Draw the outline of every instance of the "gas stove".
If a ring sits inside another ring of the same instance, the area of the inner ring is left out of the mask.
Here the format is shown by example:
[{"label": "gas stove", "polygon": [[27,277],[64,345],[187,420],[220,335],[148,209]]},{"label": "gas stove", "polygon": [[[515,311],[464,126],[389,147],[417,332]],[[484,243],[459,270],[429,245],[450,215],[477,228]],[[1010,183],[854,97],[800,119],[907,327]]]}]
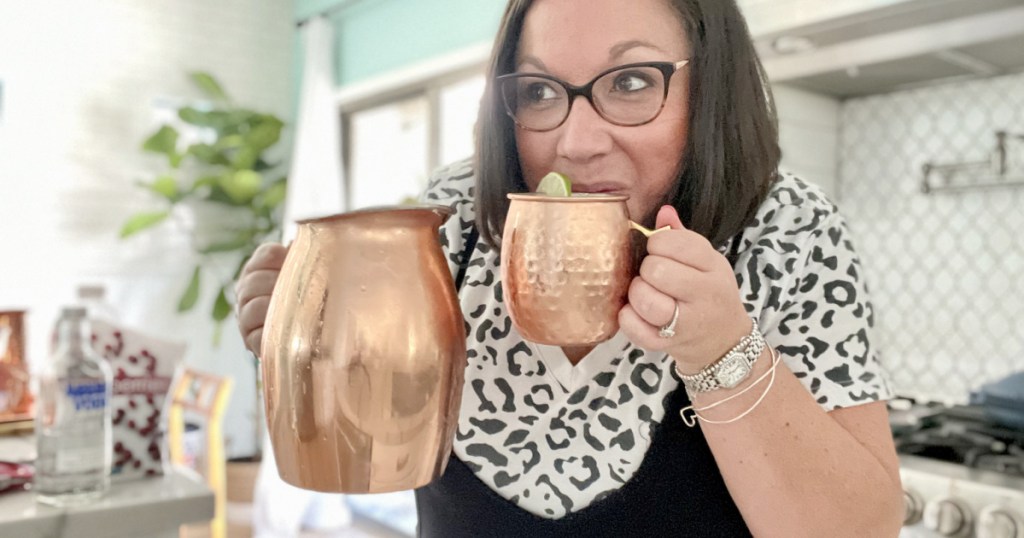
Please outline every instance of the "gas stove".
[{"label": "gas stove", "polygon": [[906,512],[901,538],[967,537],[988,538],[1024,538],[1024,431],[1001,426],[989,420],[980,407],[959,405],[948,406],[902,399],[890,402],[890,420],[900,461]]}]

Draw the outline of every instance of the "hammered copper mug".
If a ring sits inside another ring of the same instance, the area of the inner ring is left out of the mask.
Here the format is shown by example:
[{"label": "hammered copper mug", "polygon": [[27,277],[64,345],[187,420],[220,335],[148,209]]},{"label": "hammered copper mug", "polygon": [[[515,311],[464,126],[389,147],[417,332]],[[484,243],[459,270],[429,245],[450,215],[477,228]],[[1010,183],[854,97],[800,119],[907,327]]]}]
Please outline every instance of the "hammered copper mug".
[{"label": "hammered copper mug", "polygon": [[441,206],[416,206],[366,210],[300,222],[272,295],[262,339],[262,365],[267,423],[279,473],[284,481],[297,487],[325,492],[372,493],[412,489],[426,484],[442,474],[450,452],[460,404],[466,358],[464,323],[451,275],[439,242],[438,228],[452,213]]},{"label": "hammered copper mug", "polygon": [[632,239],[625,195],[595,194],[575,194],[569,198],[530,193],[508,195],[510,204],[502,237],[501,265],[504,299],[514,326],[525,339],[542,344],[566,346],[579,346],[600,343],[614,336],[618,330],[618,312],[624,306],[632,275]]}]

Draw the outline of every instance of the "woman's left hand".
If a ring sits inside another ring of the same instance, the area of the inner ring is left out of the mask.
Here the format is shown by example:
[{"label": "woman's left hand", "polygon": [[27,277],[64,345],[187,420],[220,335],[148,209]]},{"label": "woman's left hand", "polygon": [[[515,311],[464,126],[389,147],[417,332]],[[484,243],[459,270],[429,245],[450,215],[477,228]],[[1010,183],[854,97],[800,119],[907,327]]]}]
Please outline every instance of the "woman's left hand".
[{"label": "woman's left hand", "polygon": [[[741,302],[735,275],[727,259],[721,254],[701,235],[685,228],[673,206],[663,206],[657,216],[656,228],[670,226],[670,230],[658,233],[648,239],[647,248],[648,254],[642,262],[638,276],[633,279],[628,294],[628,302],[619,313],[620,326],[633,343],[648,350],[668,352],[675,360],[683,373],[695,373],[721,357],[737,344],[751,330],[751,322]],[[674,337],[659,336],[659,329],[672,321],[675,304],[679,308]]]}]

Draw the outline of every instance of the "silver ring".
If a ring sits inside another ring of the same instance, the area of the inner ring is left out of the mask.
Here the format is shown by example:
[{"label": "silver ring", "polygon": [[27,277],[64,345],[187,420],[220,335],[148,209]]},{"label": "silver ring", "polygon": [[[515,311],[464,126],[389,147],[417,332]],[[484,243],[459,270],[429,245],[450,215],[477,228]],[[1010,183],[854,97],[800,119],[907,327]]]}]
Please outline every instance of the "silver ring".
[{"label": "silver ring", "polygon": [[678,320],[679,312],[679,305],[678,301],[674,301],[674,309],[671,321],[665,325],[660,327],[658,335],[662,338],[670,338],[676,336],[675,327]]}]

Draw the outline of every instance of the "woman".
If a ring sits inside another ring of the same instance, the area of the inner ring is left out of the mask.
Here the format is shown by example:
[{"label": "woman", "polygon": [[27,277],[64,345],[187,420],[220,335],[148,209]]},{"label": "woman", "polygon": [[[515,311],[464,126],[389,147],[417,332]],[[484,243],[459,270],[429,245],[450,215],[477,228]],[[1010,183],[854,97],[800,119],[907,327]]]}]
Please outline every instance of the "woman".
[{"label": "woman", "polygon": [[[468,367],[454,455],[443,478],[417,491],[421,531],[425,536],[895,536],[902,522],[901,487],[883,400],[891,395],[869,339],[873,316],[857,258],[841,217],[816,187],[777,172],[779,149],[770,96],[742,16],[731,0],[511,0],[498,35],[481,110],[476,159],[439,172],[424,199],[457,209],[441,232],[468,324]],[[593,348],[558,348],[525,342],[512,327],[501,296],[497,248],[510,192],[532,191],[549,170],[569,175],[575,191],[628,193],[630,218],[670,229],[651,238],[620,315],[620,334]],[[257,251],[239,282],[240,328],[250,349],[258,350],[268,299],[286,251],[278,244]]]}]

